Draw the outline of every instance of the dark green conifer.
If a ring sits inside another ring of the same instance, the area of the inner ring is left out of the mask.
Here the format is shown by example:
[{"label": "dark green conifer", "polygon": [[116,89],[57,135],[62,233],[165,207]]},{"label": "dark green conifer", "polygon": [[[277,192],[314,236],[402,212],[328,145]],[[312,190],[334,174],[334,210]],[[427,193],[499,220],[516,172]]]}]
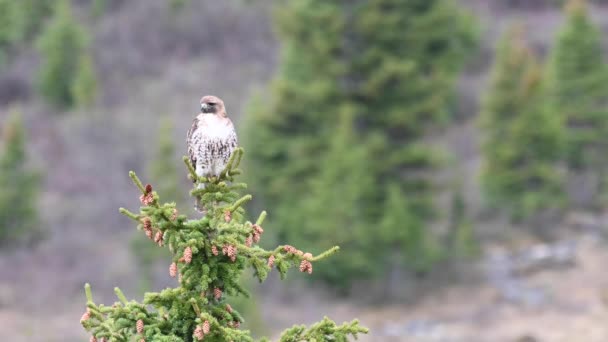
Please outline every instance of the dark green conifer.
[{"label": "dark green conifer", "polygon": [[566,126],[566,159],[568,167],[572,174],[583,173],[596,177],[600,183],[594,196],[584,201],[594,200],[606,190],[606,165],[608,161],[606,151],[608,147],[608,102],[605,97],[608,92],[608,72],[602,50],[601,31],[591,20],[586,9],[585,0],[569,0],[566,5],[566,22],[559,33],[549,61],[547,89],[552,113],[562,116]]},{"label": "dark green conifer", "polygon": [[43,61],[39,71],[39,87],[42,94],[53,104],[60,107],[70,107],[77,104],[85,105],[92,102],[94,98],[95,84],[95,78],[92,62],[88,54],[89,39],[84,29],[72,15],[71,6],[69,0],[60,0],[55,3],[53,19],[40,37],[38,47]]},{"label": "dark green conifer", "polygon": [[[440,158],[423,138],[430,129],[446,122],[449,117],[449,100],[457,72],[473,42],[474,34],[467,19],[450,0],[390,0],[335,2],[308,0],[282,3],[275,12],[279,35],[283,44],[280,69],[264,102],[254,101],[244,141],[252,150],[249,166],[253,183],[264,186],[256,189],[264,203],[276,207],[280,217],[272,223],[286,236],[309,225],[289,226],[293,210],[304,205],[313,179],[323,179],[328,162],[324,155],[331,153],[332,138],[340,131],[340,111],[347,106],[352,113],[353,145],[330,163],[346,174],[364,172],[375,186],[375,191],[362,191],[362,197],[356,201],[347,200],[351,208],[348,212],[363,210],[361,221],[364,225],[378,222],[385,213],[387,183],[395,184],[409,198],[407,209],[412,219],[424,226],[435,214],[431,199],[434,192],[429,176]],[[319,229],[343,231],[351,220],[326,217],[328,221],[318,220]],[[346,162],[360,151],[355,145],[365,146],[369,158],[358,167]],[[385,246],[356,251],[369,260],[378,257]],[[302,232],[301,237],[309,236],[308,245],[318,242],[315,237]],[[326,186],[323,191],[334,192],[333,186]],[[317,193],[316,198],[331,198]]]},{"label": "dark green conifer", "polygon": [[28,241],[40,236],[40,232],[36,205],[39,185],[39,175],[31,169],[27,162],[25,131],[19,114],[15,111],[4,123],[2,135],[2,150],[0,156],[0,245],[5,246],[16,243]]},{"label": "dark green conifer", "polygon": [[559,166],[559,161],[562,156],[563,140],[562,120],[559,115],[548,110],[544,100],[542,85],[542,73],[534,55],[525,42],[523,26],[516,26],[508,32],[500,45],[490,88],[484,103],[481,118],[484,140],[482,148],[484,163],[481,177],[485,194],[493,205],[505,209],[515,219],[527,219],[543,210],[559,208],[563,203],[563,178]]}]

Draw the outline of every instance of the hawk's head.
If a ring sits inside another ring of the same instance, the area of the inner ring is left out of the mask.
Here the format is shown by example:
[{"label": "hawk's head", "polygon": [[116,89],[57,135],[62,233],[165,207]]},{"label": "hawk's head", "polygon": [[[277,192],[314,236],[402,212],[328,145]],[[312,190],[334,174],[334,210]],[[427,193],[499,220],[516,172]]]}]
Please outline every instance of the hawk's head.
[{"label": "hawk's head", "polygon": [[216,114],[225,117],[227,116],[224,105],[224,102],[219,98],[212,95],[208,95],[201,98],[200,102],[201,106],[201,112],[208,114]]}]

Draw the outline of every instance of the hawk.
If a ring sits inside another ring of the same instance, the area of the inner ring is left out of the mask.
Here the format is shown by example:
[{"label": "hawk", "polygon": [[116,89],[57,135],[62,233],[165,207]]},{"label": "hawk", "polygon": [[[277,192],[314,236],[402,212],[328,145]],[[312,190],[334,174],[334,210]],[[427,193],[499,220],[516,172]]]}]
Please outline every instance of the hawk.
[{"label": "hawk", "polygon": [[[219,97],[208,95],[201,98],[200,102],[201,108],[201,112],[195,118],[187,134],[187,143],[188,155],[197,175],[205,177],[218,177],[225,168],[229,160],[231,155],[238,145],[237,136],[232,122],[227,115],[223,101]],[[203,212],[202,206],[197,199],[195,207],[198,211]],[[204,183],[198,186],[204,189]]]}]

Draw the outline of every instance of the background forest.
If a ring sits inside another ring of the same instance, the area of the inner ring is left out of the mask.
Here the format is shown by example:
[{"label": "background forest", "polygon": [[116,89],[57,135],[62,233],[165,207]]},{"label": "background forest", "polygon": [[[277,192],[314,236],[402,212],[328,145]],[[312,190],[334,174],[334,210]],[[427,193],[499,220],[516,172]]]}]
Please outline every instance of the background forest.
[{"label": "background forest", "polygon": [[82,312],[82,284],[92,282],[100,302],[113,302],[113,287],[119,283],[129,298],[169,286],[166,256],[135,231],[116,208],[135,206],[128,171],[133,170],[167,200],[174,200],[181,212],[193,214],[190,186],[181,158],[186,153],[185,136],[204,94],[221,96],[236,127],[244,151],[244,177],[254,198],[249,209],[270,211],[264,227],[267,246],[290,243],[315,254],[339,244],[341,252],[316,265],[311,277],[290,277],[287,286],[279,284],[276,271],[263,286],[252,280],[243,285],[256,292],[255,300],[241,300],[238,307],[249,319],[245,326],[257,334],[273,335],[296,322],[311,323],[327,314],[339,322],[356,317],[371,330],[365,341],[608,341],[608,279],[604,266],[608,261],[608,55],[608,0],[296,0],[219,1],[205,0],[0,0],[0,339],[10,341],[82,341],[88,337],[77,322]]}]

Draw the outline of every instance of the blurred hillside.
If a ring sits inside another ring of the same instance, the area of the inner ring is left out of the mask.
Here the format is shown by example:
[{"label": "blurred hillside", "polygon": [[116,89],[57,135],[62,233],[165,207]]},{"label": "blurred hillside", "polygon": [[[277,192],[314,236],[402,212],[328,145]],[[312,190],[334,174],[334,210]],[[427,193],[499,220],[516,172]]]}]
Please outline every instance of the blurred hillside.
[{"label": "blurred hillside", "polygon": [[[181,171],[181,157],[185,152],[185,133],[199,109],[199,96],[209,93],[222,97],[239,133],[243,132],[253,95],[263,102],[268,99],[268,85],[278,68],[280,47],[273,24],[273,1],[153,0],[73,0],[72,12],[89,36],[91,55],[97,79],[97,97],[91,106],[61,109],[48,103],[37,88],[37,72],[43,60],[36,46],[40,34],[6,48],[0,67],[0,129],[8,123],[9,111],[17,109],[22,115],[26,131],[26,145],[31,166],[41,171],[42,186],[38,200],[41,243],[13,248],[1,247],[0,267],[0,339],[14,341],[74,341],[86,338],[78,322],[83,306],[82,284],[93,283],[102,303],[114,302],[113,287],[119,285],[130,296],[140,297],[140,270],[133,260],[131,242],[135,233],[127,219],[119,214],[117,208],[138,206],[127,172],[132,169],[145,179],[155,177],[150,166],[157,155],[161,122],[171,120],[177,149],[173,159],[182,177],[180,185],[184,192],[190,188],[185,173]],[[295,284],[296,290],[279,290],[287,285],[272,283],[260,290],[269,305],[260,309],[269,329],[273,331],[297,321],[313,321],[323,314],[369,319],[381,333],[370,338],[375,341],[408,341],[401,330],[384,323],[447,315],[436,308],[445,305],[448,317],[472,304],[465,297],[485,308],[493,305],[496,290],[485,282],[482,267],[489,252],[536,244],[537,236],[500,215],[489,215],[482,197],[478,178],[481,163],[479,127],[476,122],[499,40],[514,21],[525,24],[529,45],[543,58],[549,54],[564,18],[559,0],[459,0],[457,5],[473,14],[479,29],[479,44],[465,62],[463,71],[458,77],[453,105],[455,121],[425,138],[444,148],[452,164],[439,172],[439,179],[461,174],[462,195],[484,252],[478,260],[439,268],[421,279],[407,275],[395,305],[382,309],[361,305],[368,302],[366,284],[353,286],[358,301],[346,299],[334,302],[332,292],[321,285]],[[435,328],[420,328],[430,333],[411,341],[509,341],[531,332],[541,337],[537,341],[573,341],[577,334],[543,334],[539,325],[557,330],[575,314],[578,320],[563,329],[585,332],[608,317],[596,292],[605,287],[608,281],[596,263],[555,275],[542,273],[531,280],[540,287],[561,283],[556,296],[580,293],[580,301],[559,302],[560,310],[544,307],[538,317],[526,306],[526,315],[518,315],[520,306],[504,306],[489,318],[496,327],[505,319],[513,323],[513,330],[501,331],[497,339],[473,333],[485,327],[455,318],[446,329],[462,339],[433,339]],[[601,232],[605,225],[599,214],[569,214],[577,222],[548,222],[557,233],[552,239],[574,239],[586,231]],[[604,47],[608,46],[608,0],[589,1],[592,20],[601,28]],[[585,251],[582,262],[606,259],[601,241],[585,242],[594,246]],[[152,275],[154,289],[166,287],[165,262]],[[439,206],[449,207],[451,198],[449,192],[438,194]],[[285,305],[302,308],[293,318],[281,313]],[[608,337],[605,331],[596,336],[582,337],[581,341],[605,341]],[[40,33],[51,19],[51,10],[42,16]],[[487,313],[483,311],[468,313],[471,321]],[[577,231],[568,228],[581,226],[580,221],[594,222]],[[377,312],[387,316],[387,320],[374,321]],[[191,203],[184,200],[182,212],[189,212]],[[286,299],[299,291],[306,293],[297,299]],[[317,299],[308,292],[325,294],[326,299]],[[0,31],[9,23],[0,16]],[[576,281],[578,276],[591,281],[585,285]],[[435,294],[446,301],[439,304],[432,299]],[[442,216],[435,225],[440,226],[449,218]],[[322,314],[315,307],[326,309]]]}]

